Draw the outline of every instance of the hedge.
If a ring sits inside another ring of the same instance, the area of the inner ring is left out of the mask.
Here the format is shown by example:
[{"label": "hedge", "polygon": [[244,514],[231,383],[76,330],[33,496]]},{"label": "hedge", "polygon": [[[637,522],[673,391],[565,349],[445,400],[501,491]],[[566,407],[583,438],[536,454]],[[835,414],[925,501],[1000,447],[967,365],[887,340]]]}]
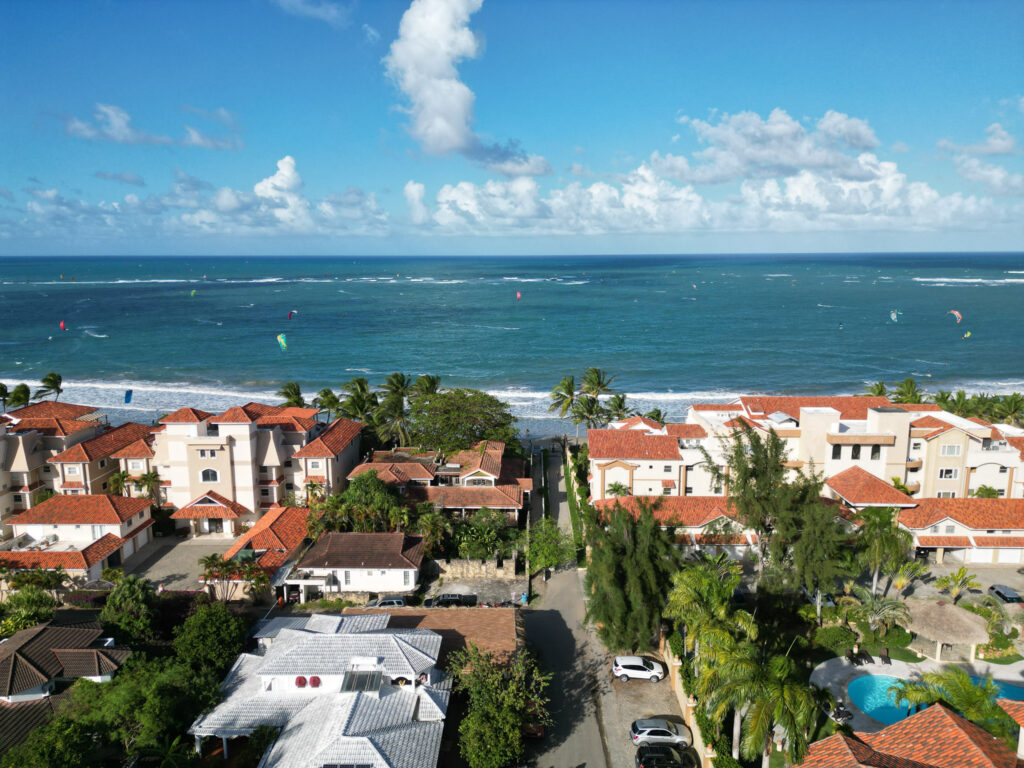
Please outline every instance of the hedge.
[{"label": "hedge", "polygon": [[838,653],[850,648],[856,643],[857,639],[856,633],[847,627],[836,625],[820,627],[814,634],[814,643],[820,647],[825,648]]},{"label": "hedge", "polygon": [[100,590],[76,590],[66,593],[63,597],[63,601],[66,605],[94,609],[102,608],[106,603],[109,592]]}]

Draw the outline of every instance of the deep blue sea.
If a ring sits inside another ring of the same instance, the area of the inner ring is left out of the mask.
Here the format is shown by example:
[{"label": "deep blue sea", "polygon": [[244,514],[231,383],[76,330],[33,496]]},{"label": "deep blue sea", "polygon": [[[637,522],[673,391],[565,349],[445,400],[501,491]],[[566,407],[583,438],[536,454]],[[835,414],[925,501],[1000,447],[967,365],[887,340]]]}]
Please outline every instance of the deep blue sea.
[{"label": "deep blue sea", "polygon": [[[64,375],[67,400],[102,406],[117,420],[146,420],[185,404],[215,411],[247,399],[272,400],[281,382],[297,380],[309,394],[359,375],[379,383],[392,371],[441,374],[444,385],[483,388],[509,400],[522,428],[537,434],[574,430],[547,415],[547,393],[564,376],[598,365],[644,410],[655,406],[680,417],[693,399],[724,399],[735,393],[857,393],[871,381],[916,377],[926,389],[951,388],[998,392],[1024,388],[1024,255],[874,255],[483,258],[0,258],[0,381],[34,383],[50,369]],[[133,389],[133,404],[123,405],[124,389]],[[275,339],[285,333],[287,352]],[[960,325],[949,311],[962,313]]]}]

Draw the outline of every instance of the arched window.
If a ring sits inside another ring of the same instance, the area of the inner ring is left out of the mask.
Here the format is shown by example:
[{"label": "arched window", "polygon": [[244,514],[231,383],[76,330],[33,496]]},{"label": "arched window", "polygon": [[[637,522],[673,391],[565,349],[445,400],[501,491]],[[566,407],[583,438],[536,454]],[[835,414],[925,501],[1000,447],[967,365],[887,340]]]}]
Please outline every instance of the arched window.
[{"label": "arched window", "polygon": [[212,469],[204,469],[201,473],[201,481],[204,482],[214,482],[214,483],[219,481],[219,475],[217,471]]}]

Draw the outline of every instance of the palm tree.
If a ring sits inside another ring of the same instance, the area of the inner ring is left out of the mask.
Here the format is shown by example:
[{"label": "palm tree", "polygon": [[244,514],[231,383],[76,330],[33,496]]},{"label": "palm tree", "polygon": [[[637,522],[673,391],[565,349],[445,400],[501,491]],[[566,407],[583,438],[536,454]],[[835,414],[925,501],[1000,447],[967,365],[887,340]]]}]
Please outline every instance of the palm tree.
[{"label": "palm tree", "polygon": [[377,433],[383,439],[400,446],[409,445],[410,439],[408,414],[403,397],[398,395],[388,395],[380,404],[374,415]]},{"label": "palm tree", "polygon": [[410,389],[410,396],[416,397],[437,394],[440,390],[441,377],[437,375],[423,374],[418,377],[412,385]]},{"label": "palm tree", "polygon": [[616,393],[607,399],[603,406],[610,421],[618,421],[623,420],[633,415],[636,412],[627,405],[627,396],[623,393]]},{"label": "palm tree", "polygon": [[666,423],[666,418],[662,411],[658,408],[655,408],[643,414],[644,418],[652,420],[662,424]]},{"label": "palm tree", "polygon": [[551,403],[548,408],[549,412],[558,411],[559,418],[565,418],[566,414],[571,411],[577,396],[574,377],[570,375],[563,378],[550,394]]},{"label": "palm tree", "polygon": [[958,390],[953,397],[947,410],[957,415],[965,417],[969,416],[972,408],[970,399],[964,390]]},{"label": "palm tree", "polygon": [[572,415],[573,421],[576,425],[585,424],[588,429],[598,427],[607,422],[607,414],[598,399],[592,396],[588,396],[577,399],[572,408]]},{"label": "palm tree", "polygon": [[1020,426],[1024,426],[1024,395],[1016,392],[1003,397],[996,409],[996,415],[1000,422]]},{"label": "palm tree", "polygon": [[859,617],[867,622],[871,630],[876,633],[881,629],[886,632],[895,624],[909,620],[909,609],[905,603],[895,599],[877,596],[863,587],[856,585],[853,590],[860,604],[856,612]]},{"label": "palm tree", "polygon": [[862,525],[857,533],[857,542],[867,565],[872,572],[872,594],[877,594],[879,575],[883,567],[904,559],[912,543],[912,537],[909,532],[898,527],[895,522],[893,510],[873,507],[861,512],[857,521]]},{"label": "palm tree", "polygon": [[581,380],[580,389],[581,394],[589,395],[594,398],[598,398],[603,395],[612,393],[611,385],[615,378],[614,376],[609,377],[600,368],[592,367],[586,370]]},{"label": "palm tree", "polygon": [[369,394],[371,390],[368,380],[364,377],[354,377],[342,385],[342,390],[350,395],[365,394]]},{"label": "palm tree", "polygon": [[417,525],[419,532],[423,537],[424,549],[429,556],[439,552],[446,536],[450,536],[453,530],[451,522],[442,512],[436,510],[422,513],[418,518]]},{"label": "palm tree", "polygon": [[382,387],[387,394],[386,397],[396,397],[400,398],[404,401],[410,394],[412,387],[412,380],[407,375],[398,372],[394,372],[387,377]]},{"label": "palm tree", "polygon": [[629,496],[631,491],[622,483],[618,482],[610,483],[606,490],[610,496],[616,497]]},{"label": "palm tree", "polygon": [[308,480],[305,485],[304,489],[306,494],[306,503],[308,505],[322,499],[324,487],[323,483],[313,480]]},{"label": "palm tree", "polygon": [[2,408],[4,413],[6,413],[7,404],[10,397],[10,392],[6,384],[0,382],[0,404],[2,404]]},{"label": "palm tree", "polygon": [[896,589],[898,594],[902,596],[904,591],[916,580],[925,578],[930,574],[927,568],[923,563],[916,561],[910,561],[898,565],[898,567],[891,567],[887,570],[887,574],[890,578],[892,587]]},{"label": "palm tree", "polygon": [[988,421],[994,420],[996,410],[1000,403],[1000,398],[994,395],[986,394],[975,394],[970,398],[971,404],[971,411],[970,415],[978,417]]},{"label": "palm tree", "polygon": [[953,394],[949,391],[939,390],[933,398],[934,403],[947,412],[952,411],[953,405]]},{"label": "palm tree", "polygon": [[333,420],[340,416],[342,411],[341,402],[337,395],[329,388],[322,388],[312,402],[312,406],[327,413],[329,419]]},{"label": "palm tree", "polygon": [[868,386],[867,391],[868,395],[872,396],[883,397],[888,395],[888,390],[886,385],[883,381],[879,381]]},{"label": "palm tree", "polygon": [[972,495],[976,498],[999,498],[1000,496],[999,491],[994,487],[986,485],[981,485]]},{"label": "palm tree", "polygon": [[937,702],[942,702],[965,718],[998,737],[1008,739],[1016,735],[1017,727],[1005,712],[995,703],[1001,694],[990,673],[982,681],[975,683],[965,669],[950,665],[937,672],[925,672],[920,681],[902,680],[890,687],[889,693],[894,694],[897,706],[908,706],[908,710]]},{"label": "palm tree", "polygon": [[893,401],[899,403],[917,404],[924,402],[926,396],[924,392],[918,388],[916,383],[913,378],[908,378],[898,384],[897,388],[893,393]]},{"label": "palm tree", "polygon": [[110,479],[109,483],[111,493],[115,495],[130,495],[128,492],[131,480],[131,476],[129,472],[125,471],[121,471],[113,474]]},{"label": "palm tree", "polygon": [[144,490],[148,498],[156,504],[160,504],[160,494],[162,486],[162,480],[157,470],[154,469],[140,476],[134,483],[137,489]]},{"label": "palm tree", "polygon": [[302,395],[300,384],[296,382],[287,382],[282,385],[277,394],[284,400],[281,407],[294,407],[303,408],[307,406]]},{"label": "palm tree", "polygon": [[54,401],[58,400],[60,395],[63,391],[62,384],[62,376],[55,372],[49,372],[41,380],[41,386],[34,395],[34,399],[41,399],[53,395]]},{"label": "palm tree", "polygon": [[941,577],[936,580],[935,585],[940,591],[948,593],[952,597],[955,604],[964,592],[973,589],[980,589],[982,585],[976,579],[975,575],[968,572],[965,567],[960,567],[957,571]]},{"label": "palm tree", "polygon": [[340,413],[347,418],[369,424],[373,421],[374,414],[379,405],[377,394],[368,390],[357,389],[352,392],[340,404]]},{"label": "palm tree", "polygon": [[31,392],[27,384],[23,383],[18,383],[9,393],[7,404],[12,409],[18,409],[26,406],[30,403],[31,397]]}]

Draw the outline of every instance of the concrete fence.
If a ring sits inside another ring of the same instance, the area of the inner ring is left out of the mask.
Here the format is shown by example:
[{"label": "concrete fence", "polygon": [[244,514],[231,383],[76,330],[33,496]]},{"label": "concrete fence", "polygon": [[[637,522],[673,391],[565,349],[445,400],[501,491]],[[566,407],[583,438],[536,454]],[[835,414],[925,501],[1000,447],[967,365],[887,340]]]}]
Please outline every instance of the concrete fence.
[{"label": "concrete fence", "polygon": [[463,579],[488,579],[512,581],[516,580],[515,565],[515,557],[505,559],[500,566],[496,558],[484,561],[467,559],[435,560],[427,562],[424,566],[425,573],[430,576],[438,576],[443,578],[447,581]]}]

